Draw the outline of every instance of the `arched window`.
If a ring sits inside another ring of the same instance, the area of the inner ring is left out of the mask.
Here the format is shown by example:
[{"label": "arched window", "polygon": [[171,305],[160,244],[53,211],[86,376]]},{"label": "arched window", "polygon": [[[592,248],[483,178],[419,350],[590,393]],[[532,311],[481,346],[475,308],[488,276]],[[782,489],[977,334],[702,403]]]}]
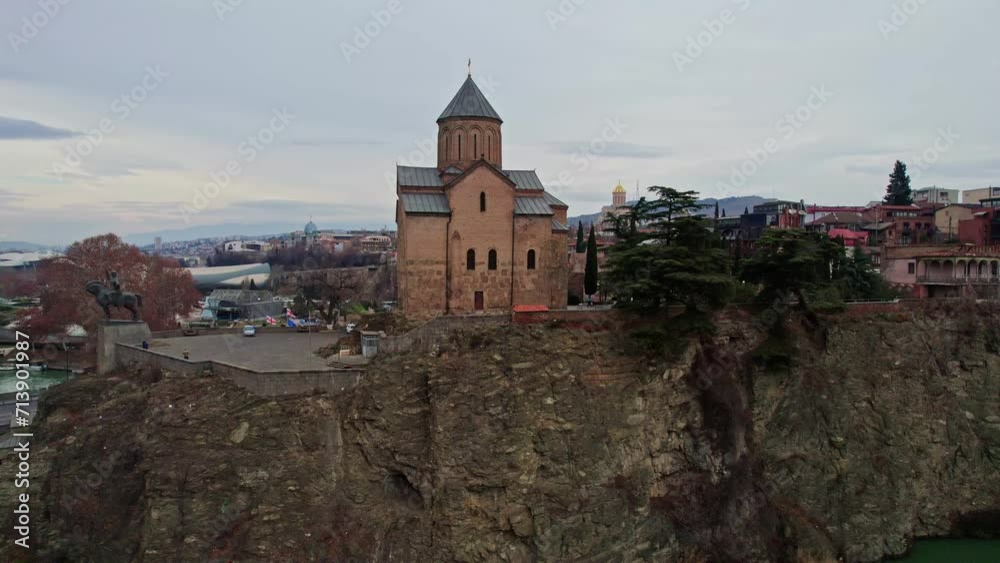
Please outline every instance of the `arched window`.
[{"label": "arched window", "polygon": [[479,158],[478,145],[478,134],[474,134],[474,149],[473,156],[474,160]]},{"label": "arched window", "polygon": [[458,145],[458,160],[462,160],[462,138],[459,134],[457,139]]},{"label": "arched window", "polygon": [[451,153],[450,149],[451,145],[450,140],[450,136],[447,136],[445,140],[445,152],[446,158],[450,157]]},{"label": "arched window", "polygon": [[487,156],[490,160],[494,159],[492,149],[492,136],[490,133],[487,138],[488,142],[487,152]]},{"label": "arched window", "polygon": [[528,251],[527,258],[527,269],[532,270],[536,269],[536,253],[533,249]]},{"label": "arched window", "polygon": [[467,253],[467,270],[474,271],[476,266],[476,255],[474,249],[470,249]]},{"label": "arched window", "polygon": [[480,197],[480,211],[482,212],[486,212],[487,206],[487,200],[485,192],[481,192]]},{"label": "arched window", "polygon": [[488,270],[497,270],[497,253],[495,249],[490,249],[488,256]]}]

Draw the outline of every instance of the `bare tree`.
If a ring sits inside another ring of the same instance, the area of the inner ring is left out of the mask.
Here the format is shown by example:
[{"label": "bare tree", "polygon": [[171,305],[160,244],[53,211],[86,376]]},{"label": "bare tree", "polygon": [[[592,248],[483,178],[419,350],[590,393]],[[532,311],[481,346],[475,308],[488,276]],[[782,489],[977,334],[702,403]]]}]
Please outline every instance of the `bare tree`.
[{"label": "bare tree", "polygon": [[355,271],[339,269],[333,270],[306,272],[300,273],[298,284],[303,295],[320,314],[327,324],[334,324],[337,319],[335,314],[343,302],[349,299],[356,298],[364,286],[364,279]]}]

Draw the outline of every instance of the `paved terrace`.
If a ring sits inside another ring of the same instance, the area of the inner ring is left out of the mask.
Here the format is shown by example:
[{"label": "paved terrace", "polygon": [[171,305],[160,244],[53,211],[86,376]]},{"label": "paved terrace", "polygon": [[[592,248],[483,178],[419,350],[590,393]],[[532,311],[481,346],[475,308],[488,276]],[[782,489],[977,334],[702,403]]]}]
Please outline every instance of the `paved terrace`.
[{"label": "paved terrace", "polygon": [[258,329],[258,335],[254,337],[244,337],[238,334],[213,335],[156,339],[150,343],[151,350],[177,358],[183,358],[183,350],[189,350],[191,361],[216,361],[257,371],[290,370],[329,370],[325,360],[315,354],[316,350],[339,341],[344,335],[340,333],[303,333],[291,332],[269,333],[265,330]]}]

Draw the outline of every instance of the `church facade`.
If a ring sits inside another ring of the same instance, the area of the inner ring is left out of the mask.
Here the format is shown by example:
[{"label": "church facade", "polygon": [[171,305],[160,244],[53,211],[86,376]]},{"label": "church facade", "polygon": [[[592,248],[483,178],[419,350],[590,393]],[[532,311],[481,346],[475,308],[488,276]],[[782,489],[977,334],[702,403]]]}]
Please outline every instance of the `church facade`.
[{"label": "church facade", "polygon": [[503,168],[502,120],[470,76],[438,119],[438,155],[436,167],[397,166],[398,284],[400,308],[408,315],[450,315],[509,311],[519,305],[543,305],[549,308],[566,308],[568,283],[567,220],[568,206],[547,191],[534,170],[516,170]]}]

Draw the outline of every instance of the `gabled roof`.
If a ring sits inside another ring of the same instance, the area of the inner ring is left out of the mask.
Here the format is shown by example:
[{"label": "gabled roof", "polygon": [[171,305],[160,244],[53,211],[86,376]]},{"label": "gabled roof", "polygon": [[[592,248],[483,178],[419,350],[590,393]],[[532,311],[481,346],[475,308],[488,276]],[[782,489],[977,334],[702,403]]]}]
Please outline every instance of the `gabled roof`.
[{"label": "gabled roof", "polygon": [[447,215],[451,213],[447,198],[444,193],[438,194],[414,193],[401,193],[400,198],[404,212],[411,214],[420,214]]},{"label": "gabled roof", "polygon": [[443,187],[443,183],[440,176],[437,168],[419,167],[401,166],[397,165],[397,181],[400,186],[419,187]]},{"label": "gabled roof", "polygon": [[560,223],[554,219],[552,221],[552,231],[569,232],[569,227]]},{"label": "gabled roof", "polygon": [[441,115],[438,121],[450,118],[487,118],[503,121],[470,76],[465,82]]},{"label": "gabled roof", "polygon": [[503,172],[516,184],[518,189],[525,190],[544,190],[544,186],[541,181],[536,172],[532,170],[504,170]]},{"label": "gabled roof", "polygon": [[458,168],[453,165],[451,165],[446,168],[443,173],[446,174],[455,174],[457,175],[462,173],[462,171]]},{"label": "gabled roof", "polygon": [[543,195],[544,199],[550,206],[559,207],[568,207],[568,205],[557,198],[547,191],[545,191]]},{"label": "gabled roof", "polygon": [[515,198],[515,215],[529,215],[550,216],[555,213],[542,197],[531,197],[519,196]]}]

